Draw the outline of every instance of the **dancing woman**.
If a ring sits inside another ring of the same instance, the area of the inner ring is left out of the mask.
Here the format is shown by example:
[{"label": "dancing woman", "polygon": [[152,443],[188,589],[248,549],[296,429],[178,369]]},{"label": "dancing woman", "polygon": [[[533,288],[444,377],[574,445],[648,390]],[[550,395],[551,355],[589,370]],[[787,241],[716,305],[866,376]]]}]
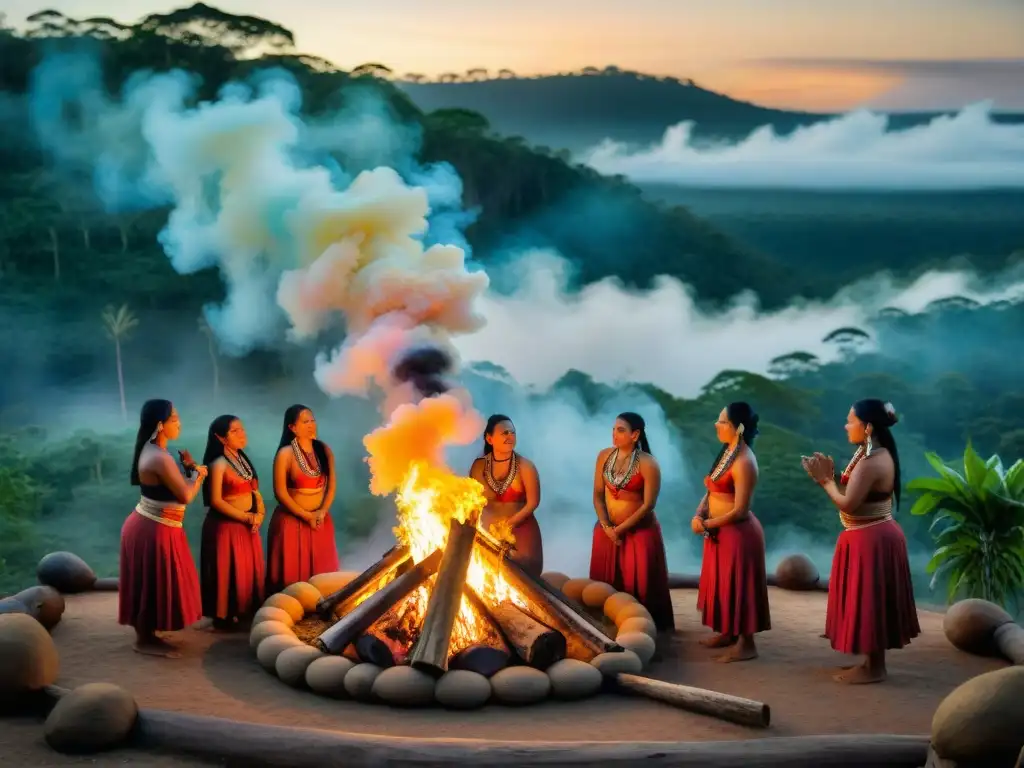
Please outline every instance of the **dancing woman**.
[{"label": "dancing woman", "polygon": [[264,504],[259,489],[258,474],[244,451],[248,439],[242,422],[234,415],[221,415],[210,424],[203,462],[211,472],[202,492],[207,512],[202,531],[200,568],[203,614],[213,619],[215,629],[231,629],[252,616],[263,601],[264,575],[263,550],[259,530],[265,515]]},{"label": "dancing woman", "polygon": [[268,529],[266,590],[269,595],[293,583],[307,580],[315,574],[337,571],[339,562],[336,545],[334,524],[330,512],[336,489],[334,457],[329,447],[317,438],[317,426],[312,410],[298,403],[285,411],[282,435],[274,462],[274,492],[278,503]]},{"label": "dancing woman", "polygon": [[206,466],[194,466],[195,476],[188,482],[167,449],[168,443],[180,436],[181,424],[178,413],[170,401],[154,399],[146,402],[142,407],[130,475],[131,484],[140,488],[141,496],[136,506],[125,521],[121,530],[118,605],[118,623],[132,626],[136,633],[135,651],[146,654],[174,658],[179,656],[172,645],[155,633],[181,630],[197,622],[202,616],[199,580],[183,526],[186,507],[198,493],[207,474]]},{"label": "dancing woman", "polygon": [[661,485],[660,467],[650,451],[643,418],[635,413],[627,412],[619,415],[614,424],[612,435],[613,447],[602,450],[597,457],[594,478],[593,501],[598,520],[593,533],[590,578],[610,584],[619,590],[632,594],[648,609],[659,632],[674,629],[674,617],[669,588],[667,562],[661,529],[654,511]]},{"label": "dancing woman", "polygon": [[702,623],[717,634],[700,642],[707,647],[732,647],[716,659],[725,662],[748,660],[758,657],[753,634],[771,629],[765,561],[765,540],[762,526],[749,508],[758,479],[758,466],[752,446],[758,430],[759,417],[746,402],[734,402],[722,410],[715,425],[718,438],[723,445],[704,481],[707,491],[692,522],[692,529],[705,538],[697,606],[702,615]]},{"label": "dancing woman", "polygon": [[527,572],[539,577],[543,570],[543,549],[541,531],[534,513],[540,502],[540,483],[534,463],[516,452],[516,430],[510,418],[502,414],[494,414],[488,418],[484,434],[483,455],[474,461],[469,475],[483,485],[487,503],[481,515],[481,527],[488,531],[493,526],[510,530],[515,542],[510,558],[521,565]]},{"label": "dancing woman", "polygon": [[849,442],[859,447],[836,485],[832,458],[819,453],[801,459],[806,472],[820,485],[837,508],[844,530],[839,536],[832,562],[825,632],[835,650],[867,657],[861,666],[844,669],[833,678],[842,683],[861,684],[879,682],[886,678],[885,651],[904,647],[920,634],[905,535],[891,514],[894,495],[898,509],[901,493],[899,456],[891,428],[899,421],[892,404],[871,398],[856,402],[848,413],[846,428]]}]

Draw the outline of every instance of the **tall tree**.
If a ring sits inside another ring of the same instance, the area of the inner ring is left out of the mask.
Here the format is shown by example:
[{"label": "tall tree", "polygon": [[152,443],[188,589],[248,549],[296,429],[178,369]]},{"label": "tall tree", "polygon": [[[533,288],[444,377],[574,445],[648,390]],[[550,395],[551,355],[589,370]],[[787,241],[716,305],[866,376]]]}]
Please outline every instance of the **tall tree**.
[{"label": "tall tree", "polygon": [[138,324],[138,320],[126,303],[116,309],[111,305],[107,306],[101,316],[102,321],[108,336],[115,344],[116,364],[122,417],[127,424],[127,413],[123,370],[122,349],[122,341],[126,340],[130,333]]}]

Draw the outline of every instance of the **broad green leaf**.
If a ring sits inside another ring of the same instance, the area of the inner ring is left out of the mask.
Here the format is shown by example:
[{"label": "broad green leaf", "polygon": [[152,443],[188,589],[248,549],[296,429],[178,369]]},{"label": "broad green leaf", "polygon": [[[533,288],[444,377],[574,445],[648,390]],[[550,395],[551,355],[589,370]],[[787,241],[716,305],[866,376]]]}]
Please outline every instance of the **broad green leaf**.
[{"label": "broad green leaf", "polygon": [[964,465],[965,471],[964,476],[969,487],[976,490],[980,490],[986,485],[987,479],[991,471],[974,449],[970,441],[968,441],[964,455]]}]

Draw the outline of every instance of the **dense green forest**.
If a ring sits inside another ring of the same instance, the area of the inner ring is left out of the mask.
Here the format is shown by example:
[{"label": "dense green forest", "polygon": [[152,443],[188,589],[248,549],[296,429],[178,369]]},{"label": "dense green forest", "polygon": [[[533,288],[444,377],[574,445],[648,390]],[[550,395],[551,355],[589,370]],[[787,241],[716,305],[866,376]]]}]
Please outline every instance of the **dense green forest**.
[{"label": "dense green forest", "polygon": [[[707,305],[720,305],[745,288],[757,293],[765,307],[783,308],[796,298],[830,296],[841,283],[816,264],[794,266],[735,243],[687,209],[652,203],[623,179],[602,177],[560,153],[494,132],[483,115],[457,108],[424,113],[372,65],[345,73],[327,62],[295,52],[291,32],[273,23],[199,5],[125,25],[110,19],[75,20],[50,11],[35,15],[27,32],[0,31],[0,107],[4,114],[0,152],[0,316],[9,332],[0,341],[7,376],[0,380],[0,592],[25,584],[41,554],[56,547],[74,549],[106,574],[117,568],[117,529],[136,497],[126,481],[136,411],[147,397],[170,396],[186,420],[182,444],[199,453],[208,421],[229,407],[248,421],[253,458],[266,478],[284,407],[297,400],[315,407],[347,480],[334,508],[343,540],[367,535],[390,502],[368,495],[360,438],[377,418],[364,402],[327,399],[315,389],[310,373],[315,350],[284,345],[239,357],[226,356],[200,318],[203,305],[224,296],[218,273],[210,269],[185,277],[174,272],[158,243],[169,210],[108,214],[93,194],[88,168],[54,164],[32,131],[32,73],[50,51],[86,48],[101,59],[107,90],[116,96],[134,71],[182,68],[201,75],[198,98],[214,98],[224,84],[272,67],[286,69],[302,87],[305,116],[332,114],[370,93],[386,102],[393,120],[415,130],[417,163],[450,162],[464,182],[464,206],[477,212],[464,235],[482,266],[501,265],[515,249],[551,245],[575,267],[577,285],[612,276],[641,289],[660,274],[679,278]],[[851,402],[874,395],[892,400],[904,417],[898,429],[907,479],[931,473],[925,450],[955,462],[969,439],[984,456],[997,452],[1007,466],[1024,454],[1024,395],[1019,340],[1024,304],[1005,301],[982,307],[954,296],[915,316],[888,310],[863,328],[820,330],[837,349],[837,361],[822,361],[800,350],[776,360],[765,376],[743,371],[743,359],[708,383],[700,397],[683,399],[638,382],[639,391],[659,404],[682,445],[687,477],[674,480],[677,497],[658,506],[670,534],[682,533],[699,494],[696,483],[714,454],[712,421],[727,401],[748,398],[762,414],[757,510],[771,538],[795,529],[826,543],[839,531],[836,516],[800,468],[798,456],[813,450],[829,451],[840,464],[849,453],[841,428]],[[543,398],[571,391],[596,414],[612,392],[575,371]],[[916,550],[931,546],[928,517],[909,517],[911,493],[900,516]],[[468,373],[470,389],[500,397],[501,376]],[[195,543],[202,516],[193,510],[187,525]]]}]

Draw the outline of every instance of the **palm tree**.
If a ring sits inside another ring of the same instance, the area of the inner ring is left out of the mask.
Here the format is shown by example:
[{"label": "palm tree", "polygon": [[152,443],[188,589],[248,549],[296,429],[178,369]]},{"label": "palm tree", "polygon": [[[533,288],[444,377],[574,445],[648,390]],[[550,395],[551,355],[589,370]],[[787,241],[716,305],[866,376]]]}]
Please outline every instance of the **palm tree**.
[{"label": "palm tree", "polygon": [[211,360],[213,376],[213,398],[215,402],[217,398],[219,390],[219,368],[217,351],[214,334],[205,317],[206,316],[200,315],[197,322],[198,327],[201,333],[207,338],[209,355]]},{"label": "palm tree", "polygon": [[968,442],[964,455],[962,473],[948,466],[933,452],[925,456],[940,477],[915,478],[907,486],[909,490],[922,492],[911,510],[914,515],[934,515],[931,531],[939,530],[935,538],[937,548],[926,570],[933,574],[932,589],[941,577],[948,579],[947,598],[951,603],[959,596],[978,597],[1005,606],[1013,600],[1024,586],[1024,460],[1018,460],[1005,471],[998,454],[984,461]]},{"label": "palm tree", "polygon": [[107,335],[115,344],[117,372],[122,416],[126,423],[128,419],[127,414],[121,348],[121,344],[138,324],[138,319],[131,311],[126,303],[116,310],[110,304],[105,308],[101,316]]}]

